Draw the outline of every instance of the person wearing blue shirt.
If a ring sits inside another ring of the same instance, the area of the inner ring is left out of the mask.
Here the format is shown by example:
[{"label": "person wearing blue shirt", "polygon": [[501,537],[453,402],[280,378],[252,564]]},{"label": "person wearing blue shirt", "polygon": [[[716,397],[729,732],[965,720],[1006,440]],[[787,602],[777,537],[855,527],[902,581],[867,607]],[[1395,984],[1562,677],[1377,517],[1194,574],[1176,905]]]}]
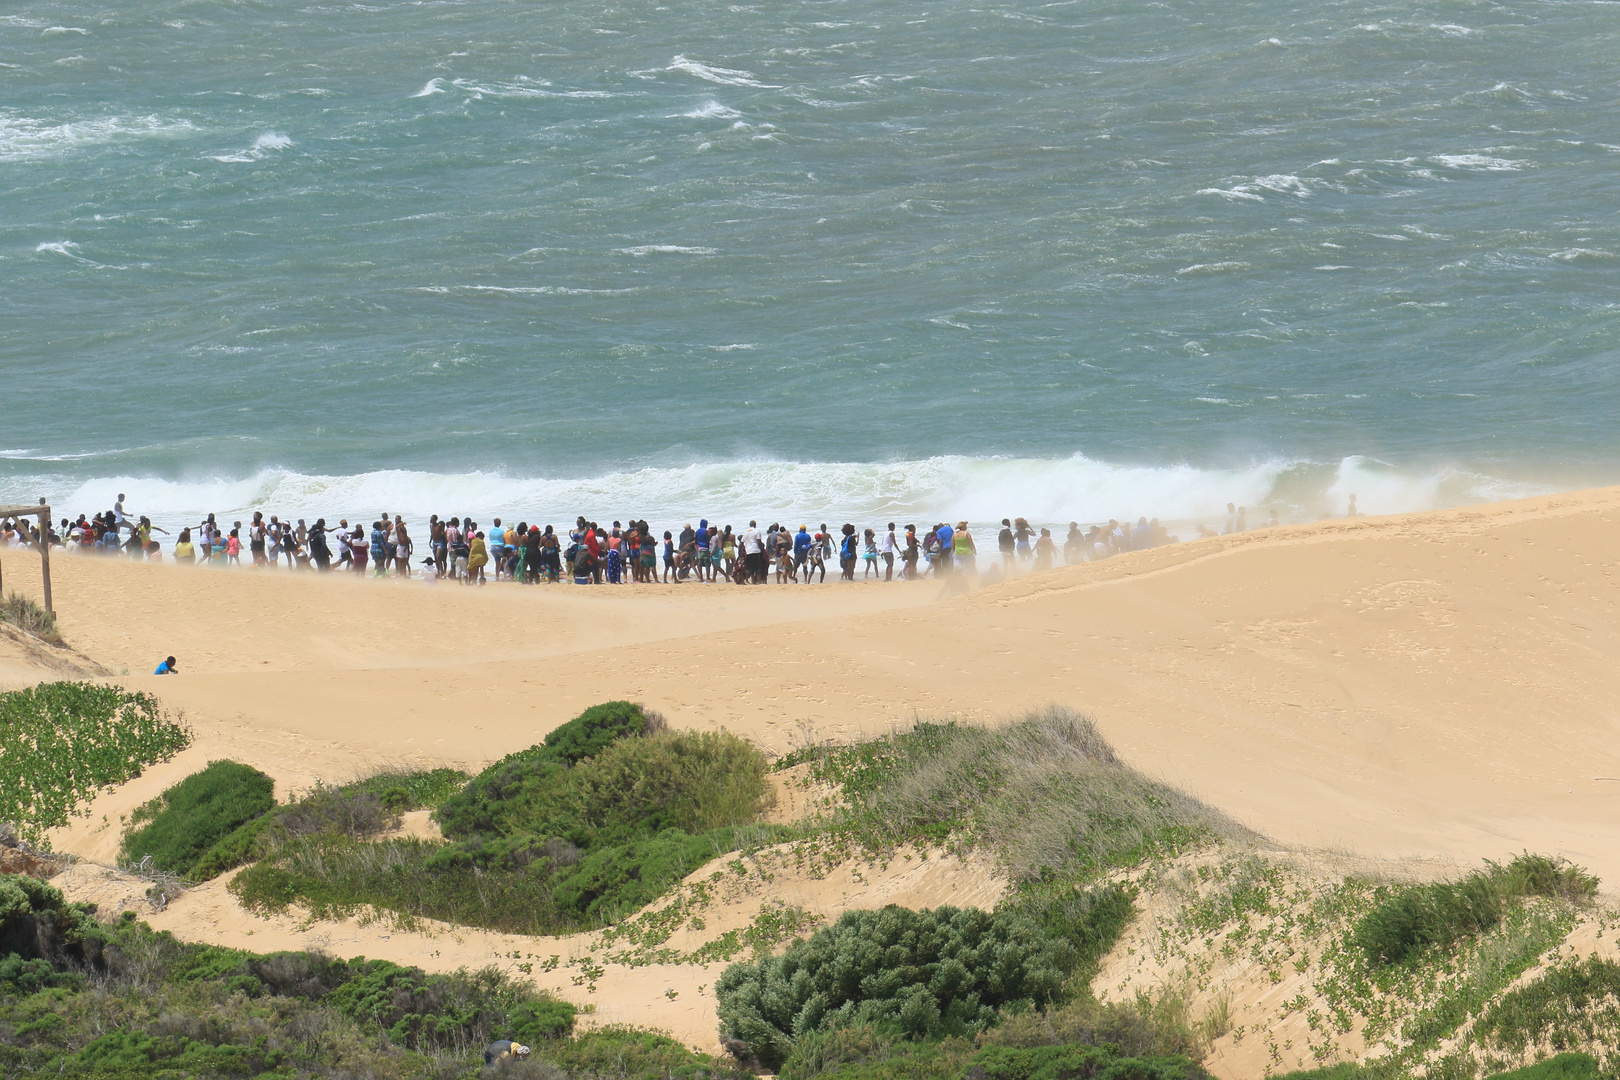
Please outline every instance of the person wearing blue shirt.
[{"label": "person wearing blue shirt", "polygon": [[165,675],[178,673],[176,658],[172,656],[168,656],[163,662],[159,664],[154,672],[155,675]]},{"label": "person wearing blue shirt", "polygon": [[936,534],[939,541],[939,548],[935,570],[936,576],[951,572],[952,564],[954,537],[954,531],[949,523],[942,523],[939,527]]},{"label": "person wearing blue shirt", "polygon": [[[794,563],[796,575],[805,568],[811,546],[813,542],[806,525],[801,525],[793,540]],[[805,576],[805,583],[809,582],[808,572]]]}]

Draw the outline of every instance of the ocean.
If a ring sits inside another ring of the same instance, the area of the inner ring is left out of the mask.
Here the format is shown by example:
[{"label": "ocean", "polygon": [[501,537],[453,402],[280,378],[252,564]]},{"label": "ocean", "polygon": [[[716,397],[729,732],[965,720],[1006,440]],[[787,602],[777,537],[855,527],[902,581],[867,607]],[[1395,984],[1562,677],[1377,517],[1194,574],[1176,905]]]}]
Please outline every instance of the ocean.
[{"label": "ocean", "polygon": [[505,513],[560,523],[590,517],[975,520],[1200,519],[1234,501],[1299,520],[1340,511],[1352,492],[1366,513],[1409,511],[1620,481],[1620,224],[1615,197],[1620,176],[1620,7],[1612,1],[1246,2],[721,2],[157,0],[137,5],[19,0],[0,20],[0,503],[47,497],[64,515],[103,510],[124,490],[131,509],[171,523],[264,510],[294,517]]}]

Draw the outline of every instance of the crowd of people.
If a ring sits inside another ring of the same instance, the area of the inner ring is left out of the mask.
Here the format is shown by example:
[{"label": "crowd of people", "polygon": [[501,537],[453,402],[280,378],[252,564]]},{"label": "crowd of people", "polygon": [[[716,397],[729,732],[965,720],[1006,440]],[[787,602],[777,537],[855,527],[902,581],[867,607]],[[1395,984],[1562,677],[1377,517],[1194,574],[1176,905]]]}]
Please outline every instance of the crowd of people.
[{"label": "crowd of people", "polygon": [[[402,515],[383,513],[371,522],[285,520],[259,512],[226,525],[213,514],[173,535],[145,516],[127,513],[121,493],[112,510],[47,527],[46,542],[65,549],[160,561],[164,559],[162,536],[174,536],[170,556],[176,563],[239,566],[292,570],[335,571],[480,585],[504,579],[522,583],[626,584],[730,581],[739,584],[826,582],[830,564],[841,581],[906,579],[978,572],[981,557],[1008,573],[1024,563],[1037,571],[1055,566],[1060,550],[1050,528],[1031,525],[1024,517],[1002,519],[993,550],[982,554],[968,522],[876,527],[771,524],[763,528],[751,519],[746,528],[712,525],[707,518],[659,533],[644,519],[601,525],[582,516],[566,532],[521,521],[507,525],[497,516],[486,526],[470,518],[431,516],[417,543]],[[1155,520],[1142,517],[1134,524],[1115,520],[1085,528],[1071,520],[1060,548],[1064,564],[1095,561],[1180,541]],[[0,521],[0,546],[38,545],[41,530],[24,519]],[[1247,531],[1247,508],[1229,504],[1224,533]],[[1199,523],[1199,536],[1218,534]],[[1280,524],[1273,509],[1268,526]]]}]

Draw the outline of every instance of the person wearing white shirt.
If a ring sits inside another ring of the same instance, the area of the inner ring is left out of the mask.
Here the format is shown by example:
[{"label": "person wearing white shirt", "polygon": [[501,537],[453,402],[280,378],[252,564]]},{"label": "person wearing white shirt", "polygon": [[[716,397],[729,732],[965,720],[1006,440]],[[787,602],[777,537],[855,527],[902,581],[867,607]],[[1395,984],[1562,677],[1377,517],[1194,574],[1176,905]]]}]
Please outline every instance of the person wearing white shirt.
[{"label": "person wearing white shirt", "polygon": [[748,566],[750,579],[755,583],[764,583],[766,574],[764,554],[764,541],[757,527],[757,521],[750,520],[749,527],[742,535],[742,544]]},{"label": "person wearing white shirt", "polygon": [[895,523],[891,522],[887,526],[887,530],[880,542],[880,554],[885,566],[884,581],[891,581],[895,556],[898,544],[895,532]]}]

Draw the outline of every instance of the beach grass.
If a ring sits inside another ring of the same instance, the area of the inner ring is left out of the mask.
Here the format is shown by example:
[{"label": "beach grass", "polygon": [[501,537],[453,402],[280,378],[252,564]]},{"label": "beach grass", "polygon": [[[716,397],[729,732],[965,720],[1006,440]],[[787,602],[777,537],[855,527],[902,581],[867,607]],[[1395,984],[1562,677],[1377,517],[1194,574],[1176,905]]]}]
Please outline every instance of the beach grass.
[{"label": "beach grass", "polygon": [[65,642],[58,632],[54,614],[32,599],[12,591],[0,600],[0,623],[6,623],[51,645],[62,646]]}]

